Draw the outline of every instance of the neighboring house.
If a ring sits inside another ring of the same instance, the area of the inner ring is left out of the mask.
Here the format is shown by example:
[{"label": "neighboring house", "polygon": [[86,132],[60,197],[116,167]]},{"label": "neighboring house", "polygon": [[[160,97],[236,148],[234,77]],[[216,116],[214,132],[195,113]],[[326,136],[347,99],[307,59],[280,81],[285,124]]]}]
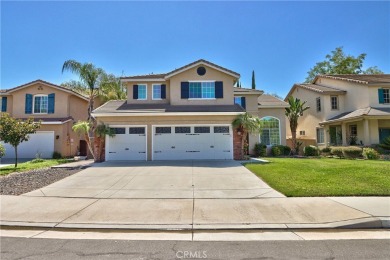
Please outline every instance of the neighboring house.
[{"label": "neighboring house", "polygon": [[[298,139],[309,139],[319,146],[338,145],[348,145],[359,144],[368,145],[380,143],[385,138],[390,135],[390,74],[383,74],[381,75],[320,75],[315,78],[312,83],[306,84],[295,84],[287,95],[286,99],[290,96],[306,101],[310,109],[304,112],[304,116],[299,119],[297,134]],[[287,129],[287,135],[291,136],[290,129]]]},{"label": "neighboring house", "polygon": [[[34,158],[38,156],[51,159],[54,151],[61,153],[64,156],[73,156],[77,154],[86,155],[87,151],[86,143],[77,136],[72,130],[73,123],[79,120],[87,120],[88,98],[66,88],[41,80],[37,80],[8,90],[3,90],[0,92],[1,112],[9,113],[13,118],[26,119],[32,117],[37,121],[41,120],[41,127],[35,134],[31,134],[29,141],[22,142],[18,148],[18,154],[19,158]],[[14,148],[8,144],[5,144],[6,150],[6,154],[4,158],[14,158]]]},{"label": "neighboring house", "polygon": [[[104,123],[114,130],[116,134],[114,137],[106,137],[105,160],[171,160],[198,159],[240,159],[240,136],[232,127],[232,121],[239,115],[245,113],[245,108],[252,109],[251,113],[258,113],[258,98],[262,93],[262,91],[237,92],[233,87],[241,75],[235,72],[205,60],[199,60],[164,74],[153,74],[120,78],[122,82],[127,88],[128,97],[126,101],[110,101],[93,111],[93,115],[99,123]],[[235,104],[240,96],[246,98],[240,99],[245,103]]]},{"label": "neighboring house", "polygon": [[249,146],[249,153],[253,155],[253,148],[256,143],[261,143],[265,144],[269,147],[276,145],[286,145],[286,125],[285,108],[288,107],[288,103],[271,95],[263,94],[263,91],[243,88],[234,88],[235,103],[239,104],[245,108],[247,112],[260,118],[262,122],[262,127],[260,135],[250,135],[248,144]]}]

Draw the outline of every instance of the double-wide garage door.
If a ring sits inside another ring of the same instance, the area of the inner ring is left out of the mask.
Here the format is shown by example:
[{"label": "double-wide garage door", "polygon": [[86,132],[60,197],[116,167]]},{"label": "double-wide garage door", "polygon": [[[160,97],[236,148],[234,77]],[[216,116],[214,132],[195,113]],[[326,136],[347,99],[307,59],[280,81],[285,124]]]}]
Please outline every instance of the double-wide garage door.
[{"label": "double-wide garage door", "polygon": [[[175,160],[208,159],[233,159],[233,139],[231,126],[227,125],[179,125],[175,126],[152,126],[152,139],[150,148],[152,156],[151,160]],[[115,137],[107,137],[106,150],[106,160],[147,160],[147,126],[111,126],[115,133]]]}]

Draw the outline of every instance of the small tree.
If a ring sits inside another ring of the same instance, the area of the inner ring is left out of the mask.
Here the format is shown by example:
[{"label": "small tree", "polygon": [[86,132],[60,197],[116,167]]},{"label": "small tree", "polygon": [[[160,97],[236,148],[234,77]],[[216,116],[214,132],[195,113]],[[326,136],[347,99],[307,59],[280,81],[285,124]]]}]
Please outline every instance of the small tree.
[{"label": "small tree", "polygon": [[72,126],[72,130],[78,134],[84,136],[84,138],[88,146],[89,150],[92,155],[94,160],[95,160],[95,156],[93,150],[89,134],[91,127],[91,123],[86,121],[78,121],[77,123]]},{"label": "small tree", "polygon": [[0,143],[0,160],[4,155],[5,157],[5,149],[3,145],[3,144]]},{"label": "small tree", "polygon": [[245,145],[247,142],[247,138],[248,134],[256,134],[260,133],[261,129],[261,123],[259,118],[251,115],[252,114],[246,113],[245,114],[241,114],[236,118],[233,120],[232,124],[233,128],[237,129],[241,134],[242,135],[241,144],[241,158],[245,157],[244,156]]},{"label": "small tree", "polygon": [[36,130],[40,128],[40,122],[34,122],[34,118],[30,118],[24,121],[20,119],[16,119],[11,117],[8,113],[2,113],[0,119],[0,139],[6,143],[8,143],[14,147],[15,153],[15,168],[17,167],[18,161],[18,149],[19,144],[25,141],[29,141],[29,134],[32,134],[36,132]]},{"label": "small tree", "polygon": [[307,101],[301,102],[301,100],[290,96],[288,99],[289,107],[285,108],[285,114],[289,121],[292,135],[292,148],[291,152],[294,154],[298,153],[298,148],[296,140],[296,133],[298,125],[298,120],[300,116],[302,116],[304,111],[310,108],[311,107],[305,106],[306,102]]},{"label": "small tree", "polygon": [[255,77],[255,73],[253,69],[252,74],[252,89],[256,89]]}]

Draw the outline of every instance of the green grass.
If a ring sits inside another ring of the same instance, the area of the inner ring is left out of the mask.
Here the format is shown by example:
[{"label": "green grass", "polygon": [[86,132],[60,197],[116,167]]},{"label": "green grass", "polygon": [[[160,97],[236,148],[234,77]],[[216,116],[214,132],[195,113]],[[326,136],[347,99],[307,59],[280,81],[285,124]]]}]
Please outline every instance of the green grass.
[{"label": "green grass", "polygon": [[44,160],[38,162],[30,161],[22,163],[18,163],[18,167],[16,169],[13,164],[9,166],[0,168],[0,175],[6,175],[15,172],[22,172],[27,171],[44,168],[50,167],[56,165],[71,162],[67,159],[42,159]]},{"label": "green grass", "polygon": [[390,196],[390,161],[384,161],[353,160],[339,159],[331,159],[327,158],[319,159],[281,158],[266,159],[271,162],[266,164],[246,164],[246,167],[266,182],[273,188],[289,197],[322,196]]}]

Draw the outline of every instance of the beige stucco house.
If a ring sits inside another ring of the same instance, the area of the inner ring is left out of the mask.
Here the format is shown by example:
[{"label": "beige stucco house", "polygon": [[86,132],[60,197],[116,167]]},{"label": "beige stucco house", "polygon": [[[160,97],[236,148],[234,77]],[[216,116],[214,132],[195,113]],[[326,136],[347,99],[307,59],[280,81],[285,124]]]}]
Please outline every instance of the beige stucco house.
[{"label": "beige stucco house", "polygon": [[[368,145],[380,143],[385,138],[390,135],[390,74],[384,74],[382,75],[319,75],[309,84],[295,84],[287,95],[286,100],[290,96],[295,97],[307,102],[310,109],[304,112],[304,116],[299,119],[297,133],[298,138],[304,140],[311,140],[320,146],[337,145],[348,145],[353,144]],[[287,136],[290,137],[291,133],[288,126],[287,132]]]},{"label": "beige stucco house", "polygon": [[[87,119],[88,98],[66,88],[41,80],[37,80],[9,89],[0,91],[1,112],[9,113],[13,118],[26,119],[32,117],[37,121],[41,121],[41,127],[35,134],[31,134],[29,141],[22,142],[18,149],[18,154],[19,158],[34,158],[37,156],[44,158],[51,158],[54,152],[59,152],[63,156],[73,156],[79,153],[86,155],[87,151],[86,143],[77,136],[71,129],[74,122]],[[14,158],[14,149],[8,144],[4,144],[6,149],[6,156],[2,158]]]},{"label": "beige stucco house", "polygon": [[[121,81],[127,88],[128,97],[126,101],[110,101],[93,111],[93,115],[99,123],[104,123],[115,131],[115,137],[106,137],[105,160],[173,160],[196,159],[240,159],[240,135],[232,127],[232,121],[239,115],[248,111],[259,116],[280,116],[272,114],[273,110],[280,107],[268,107],[269,112],[259,112],[259,107],[266,105],[260,104],[258,100],[263,91],[235,89],[234,85],[240,77],[238,73],[205,60],[199,60],[167,73],[122,77]],[[260,139],[252,136],[251,145]],[[278,143],[284,143],[282,135],[279,135]],[[278,126],[285,129],[283,120]]]}]

